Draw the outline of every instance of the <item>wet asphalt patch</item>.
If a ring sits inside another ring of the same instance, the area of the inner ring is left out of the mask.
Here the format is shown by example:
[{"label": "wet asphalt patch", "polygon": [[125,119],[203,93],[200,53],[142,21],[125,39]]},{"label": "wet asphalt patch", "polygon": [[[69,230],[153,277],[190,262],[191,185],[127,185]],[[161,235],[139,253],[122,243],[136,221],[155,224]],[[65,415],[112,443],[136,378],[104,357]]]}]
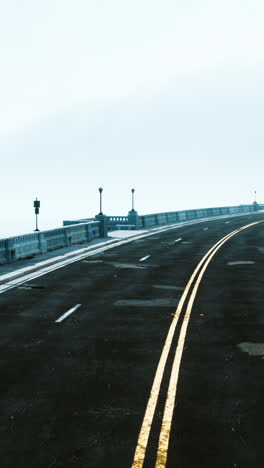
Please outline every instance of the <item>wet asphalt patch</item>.
[{"label": "wet asphalt patch", "polygon": [[173,290],[178,291],[182,291],[186,288],[184,287],[175,286],[165,285],[152,285],[153,288],[158,289]]},{"label": "wet asphalt patch", "polygon": [[94,264],[103,263],[103,260],[99,260],[99,259],[97,260],[83,260],[82,263]]},{"label": "wet asphalt patch", "polygon": [[255,261],[252,261],[243,260],[239,261],[232,261],[227,263],[227,265],[231,266],[238,265],[250,265],[255,264]]},{"label": "wet asphalt patch", "polygon": [[238,347],[242,352],[246,353],[251,356],[257,356],[262,357],[263,360],[264,358],[264,343],[259,343],[245,342],[237,345]]},{"label": "wet asphalt patch", "polygon": [[143,300],[135,299],[119,300],[114,303],[115,306],[123,306],[144,307],[174,307],[178,305],[179,300],[175,298],[162,298],[160,299],[155,299]]}]

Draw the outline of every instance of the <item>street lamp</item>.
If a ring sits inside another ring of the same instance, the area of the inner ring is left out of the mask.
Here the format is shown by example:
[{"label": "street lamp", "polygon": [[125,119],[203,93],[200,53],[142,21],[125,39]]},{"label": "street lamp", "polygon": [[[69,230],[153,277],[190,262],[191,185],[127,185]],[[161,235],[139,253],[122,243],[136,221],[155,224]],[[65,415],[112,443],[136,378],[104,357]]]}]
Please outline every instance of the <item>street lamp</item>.
[{"label": "street lamp", "polygon": [[102,210],[102,196],[103,188],[101,187],[98,189],[100,193],[100,210],[99,215],[103,215]]},{"label": "street lamp", "polygon": [[38,217],[40,205],[40,201],[37,200],[37,197],[35,201],[34,200],[34,205],[36,217],[36,229],[33,231],[39,231],[38,226]]},{"label": "street lamp", "polygon": [[136,211],[134,209],[134,195],[135,189],[133,188],[131,189],[132,195],[132,211]]}]

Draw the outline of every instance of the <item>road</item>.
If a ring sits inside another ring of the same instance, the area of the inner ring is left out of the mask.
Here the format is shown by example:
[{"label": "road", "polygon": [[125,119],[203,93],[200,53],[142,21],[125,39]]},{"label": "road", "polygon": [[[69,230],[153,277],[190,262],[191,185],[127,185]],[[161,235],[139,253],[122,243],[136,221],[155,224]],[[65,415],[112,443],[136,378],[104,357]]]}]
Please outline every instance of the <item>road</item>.
[{"label": "road", "polygon": [[[39,277],[0,294],[0,334],[1,410],[0,414],[1,468],[24,466],[30,468],[159,468],[234,467],[248,468],[264,466],[263,436],[264,352],[263,327],[264,323],[263,306],[264,214],[250,215],[200,223],[161,233],[112,248]],[[252,223],[257,223],[239,231],[235,230]],[[193,274],[200,261],[200,268]]]}]

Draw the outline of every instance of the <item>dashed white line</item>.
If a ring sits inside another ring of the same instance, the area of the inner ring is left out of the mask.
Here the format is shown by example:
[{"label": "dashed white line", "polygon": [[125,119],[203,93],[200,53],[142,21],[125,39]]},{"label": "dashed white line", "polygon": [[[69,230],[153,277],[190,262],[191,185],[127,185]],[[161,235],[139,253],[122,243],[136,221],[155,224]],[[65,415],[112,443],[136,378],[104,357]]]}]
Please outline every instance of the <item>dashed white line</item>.
[{"label": "dashed white line", "polygon": [[181,241],[182,239],[183,238],[179,238],[174,241],[175,243]]},{"label": "dashed white line", "polygon": [[[235,214],[226,216],[226,215],[207,218],[201,220],[185,221],[175,224],[163,227],[153,228],[143,234],[133,236],[123,240],[116,242],[112,240],[97,244],[102,246],[97,248],[93,246],[75,251],[68,254],[64,254],[65,259],[49,266],[19,277],[13,280],[0,285],[0,294],[5,292],[27,282],[56,270],[94,255],[119,246],[155,235],[160,233],[182,228],[187,225],[189,226],[208,221],[213,221],[221,219],[238,217],[237,216],[239,215]],[[0,275],[0,281],[20,275],[24,269],[16,269],[15,271],[4,275]],[[41,264],[48,263],[55,258],[46,261],[37,263],[32,266],[32,271]],[[239,216],[245,216],[249,213],[241,213]],[[186,244],[191,242],[182,242]],[[74,254],[73,258],[69,257]],[[77,256],[74,255],[78,252]]]},{"label": "dashed white line", "polygon": [[62,321],[76,310],[82,305],[80,304],[78,304],[72,308],[65,313],[58,319],[54,322],[57,323],[58,323]]},{"label": "dashed white line", "polygon": [[203,231],[208,230],[208,227],[202,229],[205,230]]},{"label": "dashed white line", "polygon": [[142,257],[139,261],[141,262],[147,260],[150,256],[151,255],[146,255],[148,256]]},{"label": "dashed white line", "polygon": [[204,274],[208,266],[219,249],[230,239],[239,232],[261,222],[257,222],[242,227],[227,235],[215,244],[206,254],[200,262],[193,273],[186,287],[179,303],[169,330],[162,352],[154,379],[141,428],[139,435],[133,463],[131,468],[142,468],[144,464],[147,447],[159,396],[165,368],[167,364],[168,356],[170,352],[177,324],[180,317],[189,292],[193,284],[194,284],[189,300],[180,330],[179,337],[172,368],[163,417],[160,434],[155,468],[166,468],[167,464],[168,448],[172,423],[173,413],[175,407],[179,373],[182,356],[184,348],[187,329],[196,295]]}]

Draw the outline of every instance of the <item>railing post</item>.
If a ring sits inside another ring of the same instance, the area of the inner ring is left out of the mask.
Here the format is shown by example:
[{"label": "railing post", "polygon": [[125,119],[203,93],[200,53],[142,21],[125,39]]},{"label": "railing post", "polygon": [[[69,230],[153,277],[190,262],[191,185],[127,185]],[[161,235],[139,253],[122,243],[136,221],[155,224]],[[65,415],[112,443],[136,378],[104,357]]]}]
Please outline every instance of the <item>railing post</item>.
[{"label": "railing post", "polygon": [[95,216],[95,219],[100,222],[99,227],[99,229],[100,237],[105,238],[107,237],[107,231],[108,233],[107,226],[107,216],[102,214],[99,214]]},{"label": "railing post", "polygon": [[128,212],[128,225],[135,225],[135,229],[138,229],[139,225],[139,216],[137,212],[138,211],[132,210]]},{"label": "railing post", "polygon": [[70,228],[65,228],[64,230],[65,246],[70,246],[72,245],[70,233]]},{"label": "railing post", "polygon": [[16,261],[16,256],[15,252],[14,239],[6,239],[5,245],[6,247],[6,255],[7,261],[8,263],[12,263]]},{"label": "railing post", "polygon": [[89,224],[87,225],[86,226],[86,240],[89,241],[92,237],[91,229],[91,225]]},{"label": "railing post", "polygon": [[46,253],[47,251],[47,242],[43,233],[39,233],[41,234],[38,234],[39,245],[39,249],[41,253]]}]

